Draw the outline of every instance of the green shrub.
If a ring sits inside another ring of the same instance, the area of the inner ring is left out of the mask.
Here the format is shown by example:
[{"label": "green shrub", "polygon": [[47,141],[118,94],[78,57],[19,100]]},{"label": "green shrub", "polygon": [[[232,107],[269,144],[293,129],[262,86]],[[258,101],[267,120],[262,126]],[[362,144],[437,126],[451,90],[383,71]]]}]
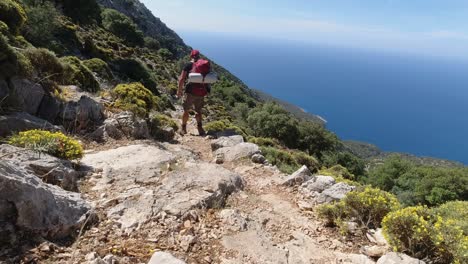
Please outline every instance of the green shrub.
[{"label": "green shrub", "polygon": [[93,74],[90,69],[83,64],[81,60],[76,57],[71,56],[61,58],[61,61],[65,64],[66,78],[67,81],[71,82],[71,84],[79,84],[80,88],[86,91],[93,92],[97,92],[100,88],[99,82],[98,82]]},{"label": "green shrub", "polygon": [[213,135],[220,132],[231,131],[243,136],[245,138],[247,137],[246,133],[240,128],[232,124],[230,121],[226,120],[216,120],[218,121],[214,121],[207,123],[204,127],[205,131],[209,134]]},{"label": "green shrub", "polygon": [[262,152],[266,159],[272,164],[277,166],[279,170],[285,173],[292,173],[296,171],[301,166],[297,163],[292,154],[285,150],[278,149],[274,147],[261,147]]},{"label": "green shrub", "polygon": [[26,21],[27,19],[26,13],[22,6],[16,1],[10,0],[2,0],[0,3],[0,20],[7,24],[9,28],[11,33],[18,34],[20,30]]},{"label": "green shrub", "polygon": [[296,146],[300,149],[309,153],[310,154],[315,156],[321,160],[323,155],[328,152],[332,152],[336,150],[340,144],[338,137],[333,133],[327,130],[323,125],[308,121],[300,121],[297,126],[298,132],[299,132],[295,140],[297,141]]},{"label": "green shrub", "polygon": [[344,167],[340,165],[336,165],[330,168],[320,170],[319,174],[327,176],[331,176],[335,178],[337,180],[351,180],[351,181],[355,179],[355,176],[348,171],[347,168]]},{"label": "green shrub", "polygon": [[164,59],[171,59],[173,56],[172,52],[165,48],[162,48],[158,50],[158,54]]},{"label": "green shrub", "polygon": [[107,80],[111,80],[113,79],[113,75],[111,70],[106,62],[98,58],[95,58],[83,61],[83,63],[86,67],[99,76]]},{"label": "green shrub", "polygon": [[66,136],[60,132],[54,132],[39,130],[31,130],[22,132],[9,138],[8,143],[15,146],[31,149],[37,151],[41,153],[46,153],[56,157],[70,160],[75,159],[81,158],[83,155],[83,150],[81,144],[77,141],[71,138]]},{"label": "green shrub", "polygon": [[13,76],[18,75],[28,77],[32,76],[33,68],[29,60],[20,52],[13,49],[9,44],[7,37],[0,33],[0,67],[1,69],[0,73],[0,77],[4,77],[4,78]]},{"label": "green shrub", "polygon": [[[347,194],[345,198],[334,204],[322,206],[324,208],[318,209],[322,216],[326,218],[328,222],[337,224],[340,220],[353,221],[357,221],[363,228],[375,228],[379,227],[383,218],[390,212],[398,209],[400,205],[398,201],[394,195],[378,189],[367,186],[365,187],[359,187],[355,190]],[[338,213],[338,218],[330,218]]]},{"label": "green shrub", "polygon": [[26,10],[28,17],[28,19],[23,31],[23,33],[27,40],[34,45],[39,47],[43,47],[52,48],[58,46],[57,40],[54,35],[57,32],[60,25],[58,18],[60,14],[53,4],[50,2],[45,2],[44,4],[38,5],[28,6]]},{"label": "green shrub", "polygon": [[345,204],[340,202],[336,202],[338,203],[320,205],[317,209],[318,216],[326,220],[326,224],[330,226],[338,226],[340,222],[347,218],[345,206]]},{"label": "green shrub", "polygon": [[259,137],[249,137],[248,140],[250,142],[256,144],[260,146],[267,147],[280,147],[280,144],[276,139]]},{"label": "green shrub", "polygon": [[430,209],[424,206],[419,206],[405,208],[388,214],[383,220],[383,230],[387,240],[395,251],[399,251],[421,259],[426,258],[431,259],[432,263],[465,263],[468,259],[468,236],[463,234],[461,227],[457,226],[455,221],[451,219],[445,219]]},{"label": "green shrub", "polygon": [[33,48],[29,48],[25,50],[24,54],[30,62],[34,70],[38,82],[44,86],[49,87],[55,83],[61,83],[64,81],[65,67],[63,63],[58,59],[54,53],[46,49],[40,48],[39,49]]},{"label": "green shrub", "polygon": [[433,209],[436,214],[441,216],[444,219],[449,219],[455,221],[455,225],[461,227],[464,233],[464,235],[468,235],[468,201],[451,201],[453,202],[448,202],[438,207]]},{"label": "green shrub", "polygon": [[76,22],[83,24],[87,24],[100,23],[101,21],[101,9],[98,3],[94,0],[59,0],[62,4],[65,15],[72,18]]},{"label": "green shrub", "polygon": [[[366,164],[364,160],[358,157],[351,153],[347,152],[326,152],[322,157],[322,165],[326,167],[332,167],[336,165],[340,165],[344,167],[354,176],[362,176],[366,175]],[[354,177],[350,180],[355,180]]]},{"label": "green shrub", "polygon": [[314,172],[318,171],[319,167],[319,163],[316,158],[313,157],[301,151],[293,151],[292,154],[293,159],[297,162],[296,163],[302,166],[303,165],[307,166],[310,171],[314,173]]},{"label": "green shrub", "polygon": [[152,50],[159,50],[161,46],[159,42],[155,39],[151,37],[145,37],[144,39],[144,43],[145,47],[146,47]]},{"label": "green shrub", "polygon": [[138,30],[136,24],[128,17],[114,9],[104,9],[102,13],[102,23],[105,28],[116,35],[124,40],[129,44],[134,45],[144,45],[144,36],[142,32]]},{"label": "green shrub", "polygon": [[131,83],[129,84],[120,84],[115,87],[112,93],[116,99],[114,106],[121,109],[131,111],[140,116],[148,116],[149,112],[154,108],[157,108],[157,99],[150,90],[146,88],[140,83]]},{"label": "green shrub", "polygon": [[150,131],[152,136],[156,139],[160,140],[169,141],[172,139],[173,135],[164,130],[166,128],[171,128],[175,131],[177,131],[178,127],[175,121],[171,118],[165,115],[161,114],[156,114],[151,118],[150,123]]},{"label": "green shrub", "polygon": [[140,82],[146,87],[152,91],[156,95],[160,94],[157,88],[156,78],[144,64],[138,60],[132,59],[122,59],[114,62],[119,72],[126,77],[134,81]]}]

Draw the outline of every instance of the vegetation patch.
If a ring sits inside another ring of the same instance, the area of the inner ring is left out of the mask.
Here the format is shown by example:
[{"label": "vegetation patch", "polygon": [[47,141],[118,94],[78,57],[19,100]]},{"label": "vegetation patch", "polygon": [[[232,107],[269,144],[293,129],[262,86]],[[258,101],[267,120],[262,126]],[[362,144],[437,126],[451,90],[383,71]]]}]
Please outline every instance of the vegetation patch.
[{"label": "vegetation patch", "polygon": [[285,173],[292,173],[299,169],[301,166],[305,165],[313,172],[317,171],[318,167],[318,162],[314,157],[310,156],[303,152],[299,151],[291,151],[280,149],[276,147],[262,146],[261,149],[263,154],[268,161],[272,164],[277,166],[279,170]]},{"label": "vegetation patch", "polygon": [[23,26],[27,19],[27,16],[25,11],[21,4],[17,1],[9,0],[2,0],[0,3],[0,19],[7,25],[10,30],[11,34],[18,34],[20,30]]},{"label": "vegetation patch", "polygon": [[214,135],[221,132],[231,131],[239,135],[242,135],[245,139],[248,135],[240,128],[234,125],[228,120],[217,120],[219,121],[214,121],[210,122],[205,125],[204,126],[205,131],[209,134]]},{"label": "vegetation patch", "polygon": [[97,92],[100,88],[99,82],[98,82],[93,74],[90,69],[83,64],[81,60],[76,57],[72,56],[61,58],[61,60],[65,65],[65,69],[68,83],[69,82],[72,84],[79,84],[80,88],[86,91],[93,92]]},{"label": "vegetation patch", "polygon": [[99,76],[107,80],[111,80],[113,79],[113,75],[111,70],[106,62],[98,58],[95,58],[83,61],[83,63],[86,67]]},{"label": "vegetation patch", "polygon": [[144,117],[148,116],[149,112],[154,108],[158,108],[157,102],[157,98],[150,90],[146,88],[140,83],[132,83],[128,84],[120,84],[115,87],[112,93],[116,99],[113,106],[122,109],[131,111],[140,116]]},{"label": "vegetation patch", "polygon": [[143,32],[137,29],[136,25],[130,18],[114,9],[104,9],[102,13],[102,23],[105,28],[119,37],[126,41],[129,45],[140,46],[145,43],[144,38]]},{"label": "vegetation patch", "polygon": [[134,81],[140,82],[152,92],[156,95],[160,94],[157,88],[156,78],[150,71],[141,61],[133,59],[122,59],[113,62],[117,66],[117,70],[124,76]]},{"label": "vegetation patch", "polygon": [[57,83],[63,83],[66,77],[65,74],[65,66],[56,56],[53,52],[47,49],[41,48],[38,49],[34,48],[27,48],[24,53],[31,65],[35,74],[34,74],[36,81],[45,87],[51,90]]},{"label": "vegetation patch", "polygon": [[174,134],[172,132],[165,130],[168,128],[172,128],[174,132],[178,130],[178,127],[176,123],[173,119],[168,116],[161,114],[156,114],[151,118],[150,123],[150,131],[153,138],[160,140],[169,141],[173,138]]},{"label": "vegetation patch", "polygon": [[53,156],[64,159],[72,160],[81,158],[83,155],[83,150],[81,145],[78,141],[71,138],[67,136],[60,132],[53,132],[41,130],[31,130],[27,131],[21,132],[20,133],[9,138],[8,143],[15,146],[31,149],[40,153],[46,153]]}]

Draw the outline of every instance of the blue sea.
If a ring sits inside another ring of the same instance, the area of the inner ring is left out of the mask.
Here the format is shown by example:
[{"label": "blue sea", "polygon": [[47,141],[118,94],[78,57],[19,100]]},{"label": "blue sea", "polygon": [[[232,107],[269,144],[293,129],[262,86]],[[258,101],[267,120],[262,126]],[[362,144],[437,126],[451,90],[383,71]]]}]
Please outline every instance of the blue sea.
[{"label": "blue sea", "polygon": [[311,113],[319,115],[327,120],[327,127],[338,135],[341,139],[363,141],[375,144],[385,151],[405,152],[421,156],[428,156],[458,161],[468,165],[468,60],[408,54],[337,47],[223,34],[181,33],[187,44],[197,49],[226,68],[245,82],[249,86],[294,104]]}]

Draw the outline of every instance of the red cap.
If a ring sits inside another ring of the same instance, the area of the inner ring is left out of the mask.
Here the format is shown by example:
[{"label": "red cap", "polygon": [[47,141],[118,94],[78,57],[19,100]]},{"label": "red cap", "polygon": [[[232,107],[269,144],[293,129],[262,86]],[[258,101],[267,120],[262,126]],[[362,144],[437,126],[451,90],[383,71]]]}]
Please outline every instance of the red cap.
[{"label": "red cap", "polygon": [[200,52],[197,50],[192,50],[190,56],[192,57],[190,58],[195,58],[200,56]]}]

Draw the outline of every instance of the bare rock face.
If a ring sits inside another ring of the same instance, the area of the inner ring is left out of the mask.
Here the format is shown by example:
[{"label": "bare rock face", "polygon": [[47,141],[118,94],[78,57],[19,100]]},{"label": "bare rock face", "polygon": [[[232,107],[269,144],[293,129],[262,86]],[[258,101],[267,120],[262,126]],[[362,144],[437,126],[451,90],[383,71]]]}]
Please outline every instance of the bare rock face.
[{"label": "bare rock face", "polygon": [[377,262],[377,264],[425,264],[425,262],[408,256],[408,255],[403,254],[394,252],[390,252],[380,258]]},{"label": "bare rock face", "polygon": [[97,102],[88,96],[82,95],[79,100],[75,101],[70,101],[62,105],[60,112],[58,117],[65,127],[78,130],[76,131],[87,130],[101,124],[105,120],[104,112],[104,107],[98,102]]},{"label": "bare rock face", "polygon": [[239,144],[244,143],[244,140],[242,136],[238,135],[233,135],[235,136],[225,137],[221,137],[215,140],[211,143],[211,147],[213,151],[216,151],[218,149],[226,147],[232,147]]},{"label": "bare rock face", "polygon": [[287,186],[292,186],[299,185],[309,180],[311,176],[311,173],[309,169],[305,165],[291,175],[286,178],[282,184],[282,185]]},{"label": "bare rock face", "polygon": [[348,193],[355,189],[355,186],[351,186],[345,183],[341,182],[340,182],[325,190],[317,197],[317,202],[320,203],[329,203],[333,201],[337,201],[343,199],[346,195]]},{"label": "bare rock face", "polygon": [[121,229],[128,231],[136,229],[161,213],[177,216],[181,216],[194,208],[208,208],[219,207],[223,205],[228,195],[243,188],[243,182],[240,176],[214,164],[200,162],[194,163],[194,154],[176,145],[164,144],[160,146],[152,145],[133,145],[87,155],[82,161],[86,165],[103,170],[101,179],[96,183],[95,190],[106,190],[115,195],[102,205],[108,208],[107,213],[109,218],[114,220],[120,224]]},{"label": "bare rock face", "polygon": [[[5,80],[1,80],[0,78],[0,102],[4,100],[8,97],[9,93],[9,88],[8,84]],[[1,102],[0,104],[1,106]]]},{"label": "bare rock face", "polygon": [[53,125],[47,121],[31,115],[27,113],[23,112],[19,112],[4,116],[0,116],[0,137],[6,137],[18,132],[35,129],[40,129],[54,131],[61,131],[64,129],[61,127]]},{"label": "bare rock face", "polygon": [[169,253],[163,252],[157,252],[153,254],[148,264],[185,264],[187,263],[183,261],[176,258]]},{"label": "bare rock face", "polygon": [[150,134],[148,126],[145,120],[142,119],[135,116],[132,112],[126,111],[114,115],[105,120],[102,126],[100,126],[94,133],[93,131],[92,137],[98,141],[105,141],[109,138],[117,139],[126,138],[142,139],[146,139],[150,138]]},{"label": "bare rock face", "polygon": [[45,154],[35,152],[31,150],[16,147],[9,145],[0,145],[0,155],[3,156],[3,160],[7,160],[16,166],[27,170],[33,174],[41,178],[44,182],[59,186],[68,191],[77,191],[77,181],[80,175],[80,173],[74,170],[70,161],[58,159],[58,158]]},{"label": "bare rock face", "polygon": [[[56,186],[50,185],[45,183],[39,178],[9,161],[0,161],[0,196],[1,206],[0,211],[13,209],[16,212],[14,222],[16,227],[53,239],[63,238],[68,236],[79,227],[85,221],[86,215],[91,211],[91,206],[82,199],[79,194],[66,191]],[[5,204],[11,208],[3,208]]]},{"label": "bare rock face", "polygon": [[231,147],[224,147],[216,150],[214,153],[215,156],[219,154],[220,154],[224,155],[224,159],[226,162],[229,161],[234,161],[246,158],[250,159],[253,155],[261,153],[260,149],[256,144],[250,143],[241,143]]},{"label": "bare rock face", "polygon": [[327,189],[334,185],[336,182],[334,178],[330,176],[324,176],[319,175],[312,177],[309,181],[305,182],[301,187],[304,191],[311,192],[322,192]]},{"label": "bare rock face", "polygon": [[248,227],[247,224],[247,220],[245,216],[238,210],[234,209],[223,209],[219,214],[220,217],[225,225],[227,225],[230,230],[235,231],[246,231]]},{"label": "bare rock face", "polygon": [[37,114],[40,105],[45,93],[41,85],[37,84],[26,79],[22,79],[17,77],[13,77],[10,83],[10,87],[12,92],[9,99],[12,103],[16,111],[23,111],[33,115]]}]

